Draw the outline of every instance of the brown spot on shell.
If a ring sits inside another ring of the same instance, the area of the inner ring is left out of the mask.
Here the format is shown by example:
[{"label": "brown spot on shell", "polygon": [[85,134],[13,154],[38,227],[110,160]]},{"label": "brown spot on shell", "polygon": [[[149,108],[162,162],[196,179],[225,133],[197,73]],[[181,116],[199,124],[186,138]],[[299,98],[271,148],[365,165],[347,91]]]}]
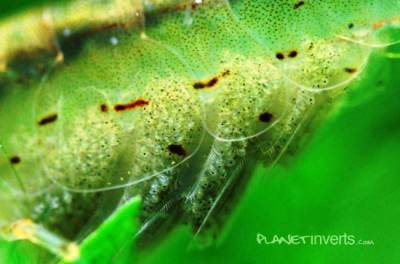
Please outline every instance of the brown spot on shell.
[{"label": "brown spot on shell", "polygon": [[183,157],[187,155],[186,151],[183,147],[182,145],[176,144],[172,144],[168,146],[168,150],[173,154],[181,156],[183,156]]},{"label": "brown spot on shell", "polygon": [[352,74],[356,72],[358,70],[355,68],[351,68],[347,67],[343,70],[346,70],[344,71],[350,74]]},{"label": "brown spot on shell", "polygon": [[45,117],[41,119],[41,120],[37,123],[41,126],[49,124],[55,122],[57,120],[58,116],[57,114],[52,114],[50,115]]},{"label": "brown spot on shell", "polygon": [[283,60],[285,57],[283,53],[280,52],[276,54],[276,58],[280,60]]},{"label": "brown spot on shell", "polygon": [[101,112],[105,113],[108,112],[108,106],[105,104],[101,104],[100,107]]},{"label": "brown spot on shell", "polygon": [[298,53],[296,50],[291,51],[288,55],[288,57],[293,58],[297,57]]},{"label": "brown spot on shell", "polygon": [[259,119],[261,122],[268,123],[272,120],[273,116],[272,114],[268,112],[265,112],[259,115]]},{"label": "brown spot on shell", "polygon": [[10,158],[10,163],[13,164],[19,164],[21,162],[21,158],[18,156],[15,155]]},{"label": "brown spot on shell", "polygon": [[298,2],[294,5],[294,9],[297,9],[304,5],[306,3],[304,1],[300,1]]},{"label": "brown spot on shell", "polygon": [[225,70],[220,74],[219,75],[212,78],[210,80],[204,81],[195,82],[193,85],[193,88],[198,89],[210,88],[216,85],[222,77],[225,77],[229,75],[230,73],[230,71],[229,70]]}]

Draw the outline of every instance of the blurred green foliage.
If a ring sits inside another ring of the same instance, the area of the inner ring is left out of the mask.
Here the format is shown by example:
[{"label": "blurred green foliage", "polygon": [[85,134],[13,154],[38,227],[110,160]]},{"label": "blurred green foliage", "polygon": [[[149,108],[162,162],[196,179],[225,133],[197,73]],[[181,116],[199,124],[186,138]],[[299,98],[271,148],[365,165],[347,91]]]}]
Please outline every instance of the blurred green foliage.
[{"label": "blurred green foliage", "polygon": [[139,214],[140,198],[133,198],[121,207],[100,226],[95,232],[90,235],[82,242],[80,247],[81,253],[80,259],[72,263],[75,264],[106,263],[130,263],[135,257],[134,238],[138,228],[138,224],[135,220]]}]

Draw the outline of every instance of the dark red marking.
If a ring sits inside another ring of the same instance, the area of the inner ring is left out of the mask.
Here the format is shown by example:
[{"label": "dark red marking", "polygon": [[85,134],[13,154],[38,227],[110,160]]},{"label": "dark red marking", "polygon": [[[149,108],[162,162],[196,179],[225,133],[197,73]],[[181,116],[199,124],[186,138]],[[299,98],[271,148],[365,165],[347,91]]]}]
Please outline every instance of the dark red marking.
[{"label": "dark red marking", "polygon": [[19,164],[21,162],[21,158],[18,156],[12,156],[10,159],[11,164]]},{"label": "dark red marking", "polygon": [[104,113],[108,112],[108,106],[105,104],[101,104],[100,107],[101,112],[105,112]]},{"label": "dark red marking", "polygon": [[225,77],[230,74],[230,71],[228,70],[226,70],[219,75],[207,81],[200,81],[193,84],[193,88],[198,89],[210,88],[216,85],[221,77]]},{"label": "dark red marking", "polygon": [[291,58],[293,58],[297,57],[298,53],[298,52],[294,50],[292,51],[287,55]]},{"label": "dark red marking", "polygon": [[285,57],[283,53],[277,53],[276,56],[277,59],[282,60],[285,58]]},{"label": "dark red marking", "polygon": [[52,114],[48,116],[41,119],[41,120],[37,123],[41,126],[49,124],[55,122],[57,120],[58,116],[57,114]]},{"label": "dark red marking", "polygon": [[297,9],[304,5],[306,3],[304,1],[300,1],[298,2],[294,5],[294,9]]},{"label": "dark red marking", "polygon": [[212,78],[207,84],[206,83],[207,87],[211,87],[217,84],[218,80],[219,81],[217,77]]},{"label": "dark red marking", "polygon": [[138,107],[143,107],[149,104],[149,101],[145,100],[141,98],[126,104],[118,104],[114,106],[114,110],[117,112],[123,111],[130,110],[134,109]]},{"label": "dark red marking", "polygon": [[186,151],[183,147],[182,145],[176,144],[172,144],[168,146],[168,150],[172,153],[180,156],[185,156],[187,155]]},{"label": "dark red marking", "polygon": [[350,73],[348,74],[352,74],[356,72],[358,70],[355,68],[345,68],[345,72]]},{"label": "dark red marking", "polygon": [[262,122],[268,123],[272,120],[273,116],[272,114],[268,112],[265,112],[259,115],[259,120]]},{"label": "dark red marking", "polygon": [[205,82],[202,82],[204,81],[194,83],[193,87],[196,89],[210,88],[211,87],[218,83],[218,77],[215,77],[210,80]]}]

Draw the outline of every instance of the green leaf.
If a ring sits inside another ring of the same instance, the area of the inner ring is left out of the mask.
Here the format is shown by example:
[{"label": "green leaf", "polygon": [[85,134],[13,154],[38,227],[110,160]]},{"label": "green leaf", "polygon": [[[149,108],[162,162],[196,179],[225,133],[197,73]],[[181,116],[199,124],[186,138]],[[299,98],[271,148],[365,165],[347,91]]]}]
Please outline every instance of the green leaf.
[{"label": "green leaf", "polygon": [[45,249],[38,246],[28,241],[6,241],[0,240],[0,263],[11,264],[31,264],[50,263],[55,260],[55,256],[53,255]]},{"label": "green leaf", "polygon": [[73,263],[77,264],[102,263],[127,263],[135,258],[134,243],[134,238],[138,228],[137,216],[138,216],[140,204],[140,197],[135,197],[121,207],[114,213],[100,226],[81,243],[80,247],[80,258]]}]

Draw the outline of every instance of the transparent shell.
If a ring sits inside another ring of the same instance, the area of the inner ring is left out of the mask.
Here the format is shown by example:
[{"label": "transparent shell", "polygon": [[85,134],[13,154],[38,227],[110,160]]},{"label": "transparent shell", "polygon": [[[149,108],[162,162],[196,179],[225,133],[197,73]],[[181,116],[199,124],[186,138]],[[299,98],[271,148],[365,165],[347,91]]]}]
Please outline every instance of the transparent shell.
[{"label": "transparent shell", "polygon": [[[159,228],[156,222],[172,228],[172,215],[179,215],[179,221],[189,222],[197,235],[201,230],[223,225],[224,210],[240,193],[248,179],[248,172],[257,161],[272,165],[301,136],[303,125],[311,122],[337,100],[350,84],[361,76],[373,50],[400,42],[398,31],[400,2],[394,0],[376,1],[259,1],[249,0],[233,1],[217,0],[213,1],[149,1],[144,5],[139,1],[111,1],[107,4],[100,1],[75,1],[63,7],[55,6],[20,15],[20,20],[9,20],[0,25],[0,84],[0,169],[1,185],[0,200],[3,205],[0,216],[0,223],[6,225],[26,217],[54,232],[75,240],[85,236],[85,224],[98,211],[108,207],[92,223],[107,216],[110,211],[134,195],[141,195],[143,200],[141,233]],[[68,228],[62,225],[67,217],[73,218],[76,228]],[[91,230],[95,224],[86,227]]]}]

